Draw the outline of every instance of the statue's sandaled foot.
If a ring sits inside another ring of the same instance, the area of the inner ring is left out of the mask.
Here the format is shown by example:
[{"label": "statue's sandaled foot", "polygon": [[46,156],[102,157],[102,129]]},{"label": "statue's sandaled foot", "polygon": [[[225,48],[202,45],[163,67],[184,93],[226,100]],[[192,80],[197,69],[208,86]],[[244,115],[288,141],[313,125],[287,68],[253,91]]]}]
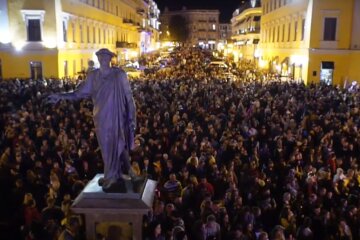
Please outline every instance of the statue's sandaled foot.
[{"label": "statue's sandaled foot", "polygon": [[98,180],[98,184],[99,186],[103,186],[105,181],[104,177],[100,177]]},{"label": "statue's sandaled foot", "polygon": [[116,180],[118,181],[112,181],[107,184],[103,185],[102,188],[104,192],[109,193],[126,193],[127,191],[126,184],[125,186],[125,181],[121,180]]}]

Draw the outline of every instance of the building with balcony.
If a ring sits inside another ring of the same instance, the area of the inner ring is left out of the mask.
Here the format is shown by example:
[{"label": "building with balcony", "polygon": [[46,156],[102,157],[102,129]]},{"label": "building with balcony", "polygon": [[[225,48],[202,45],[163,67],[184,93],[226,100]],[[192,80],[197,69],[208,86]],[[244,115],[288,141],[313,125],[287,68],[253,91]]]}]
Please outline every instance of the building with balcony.
[{"label": "building with balcony", "polygon": [[155,1],[151,0],[144,0],[145,4],[143,8],[138,8],[137,13],[143,16],[142,22],[140,24],[138,29],[140,34],[140,53],[146,53],[154,50],[158,47],[159,43],[160,29],[160,20],[159,22],[160,15],[160,11]]},{"label": "building with balcony", "polygon": [[261,23],[260,62],[261,66],[290,79],[302,80],[306,83],[317,83],[322,82],[328,84],[337,84],[341,85],[347,82],[355,81],[360,81],[360,72],[357,65],[360,60],[360,0],[345,0],[341,1],[333,0],[263,0],[262,5],[263,13]]},{"label": "building with balcony", "polygon": [[261,19],[262,11],[260,0],[254,0],[256,1],[247,2],[243,3],[239,8],[234,11],[231,21],[232,34],[234,58],[235,63],[241,59],[244,59],[252,61],[256,60],[258,52],[258,44],[260,40],[260,23]]},{"label": "building with balcony", "polygon": [[185,6],[182,10],[174,11],[169,11],[166,7],[161,17],[161,24],[162,40],[164,41],[169,39],[169,34],[171,40],[171,31],[169,30],[169,26],[171,18],[178,15],[182,16],[186,21],[186,26],[189,34],[185,44],[189,46],[199,46],[206,49],[210,49],[214,50],[219,40],[219,17],[220,13],[218,10],[214,10],[196,9],[198,10],[186,9]]},{"label": "building with balcony", "polygon": [[[142,9],[147,13],[154,8],[150,0],[40,0],[36,1],[28,0],[14,0],[12,1],[0,1],[0,78],[11,78],[15,77],[24,78],[58,77],[73,76],[86,69],[88,60],[98,61],[94,53],[101,48],[107,48],[116,53],[118,63],[137,57],[140,53],[141,39],[141,28],[149,28],[151,21],[148,14],[144,14],[138,10]],[[150,36],[150,45],[152,40]]]}]

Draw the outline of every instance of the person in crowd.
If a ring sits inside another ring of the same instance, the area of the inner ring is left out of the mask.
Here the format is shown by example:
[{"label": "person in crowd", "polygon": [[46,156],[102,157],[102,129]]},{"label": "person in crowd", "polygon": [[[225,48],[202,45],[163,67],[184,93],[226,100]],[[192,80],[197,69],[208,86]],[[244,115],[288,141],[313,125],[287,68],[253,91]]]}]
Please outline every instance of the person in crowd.
[{"label": "person in crowd", "polygon": [[62,232],[59,237],[58,240],[74,240],[78,238],[79,234],[80,225],[80,221],[78,217],[76,216],[72,216],[74,217],[71,217],[66,227]]}]

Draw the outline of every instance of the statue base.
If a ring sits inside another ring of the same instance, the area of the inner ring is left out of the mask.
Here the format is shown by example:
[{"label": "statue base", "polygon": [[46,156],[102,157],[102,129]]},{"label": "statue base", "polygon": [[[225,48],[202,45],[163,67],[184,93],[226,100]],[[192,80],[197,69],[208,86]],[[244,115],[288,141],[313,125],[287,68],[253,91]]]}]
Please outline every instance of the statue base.
[{"label": "statue base", "polygon": [[107,223],[114,229],[114,226],[121,228],[118,223],[130,223],[132,227],[132,239],[137,240],[141,240],[143,215],[146,215],[152,206],[156,186],[157,182],[152,180],[146,179],[142,182],[134,183],[129,180],[125,180],[126,193],[107,193],[103,192],[102,187],[98,185],[99,178],[103,177],[103,174],[97,174],[87,185],[75,200],[72,206],[73,211],[78,214],[83,214],[85,218],[86,235],[86,239],[96,239],[97,231],[97,225]]}]

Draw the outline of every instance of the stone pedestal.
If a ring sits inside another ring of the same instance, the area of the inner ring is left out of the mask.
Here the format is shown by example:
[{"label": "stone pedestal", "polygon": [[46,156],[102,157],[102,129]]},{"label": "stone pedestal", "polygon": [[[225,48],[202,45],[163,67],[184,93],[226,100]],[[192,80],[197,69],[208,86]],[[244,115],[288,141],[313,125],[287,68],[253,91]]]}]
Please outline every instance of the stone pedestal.
[{"label": "stone pedestal", "polygon": [[107,222],[117,222],[130,223],[132,226],[133,240],[142,240],[142,225],[143,215],[146,215],[152,206],[155,190],[157,182],[149,179],[142,182],[134,183],[130,181],[126,181],[127,193],[104,193],[98,183],[98,179],[104,175],[102,174],[97,174],[87,185],[75,200],[72,206],[73,211],[78,214],[83,214],[85,218],[86,236],[86,240],[91,240],[95,239],[96,233],[96,224]]}]

